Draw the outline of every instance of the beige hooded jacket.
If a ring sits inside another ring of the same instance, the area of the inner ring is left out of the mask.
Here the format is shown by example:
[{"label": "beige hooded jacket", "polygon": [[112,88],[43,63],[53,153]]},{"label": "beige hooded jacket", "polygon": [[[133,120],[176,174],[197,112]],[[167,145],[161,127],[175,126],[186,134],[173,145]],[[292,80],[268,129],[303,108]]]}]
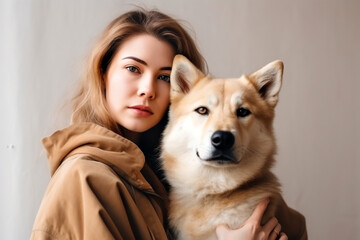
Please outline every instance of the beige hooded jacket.
[{"label": "beige hooded jacket", "polygon": [[50,165],[51,179],[43,199],[34,224],[31,239],[100,239],[104,240],[109,239],[167,239],[164,226],[166,219],[167,195],[163,186],[151,169],[146,165],[144,155],[135,144],[115,133],[98,125],[90,123],[84,123],[71,126],[63,130],[55,132],[52,136],[43,139]]}]

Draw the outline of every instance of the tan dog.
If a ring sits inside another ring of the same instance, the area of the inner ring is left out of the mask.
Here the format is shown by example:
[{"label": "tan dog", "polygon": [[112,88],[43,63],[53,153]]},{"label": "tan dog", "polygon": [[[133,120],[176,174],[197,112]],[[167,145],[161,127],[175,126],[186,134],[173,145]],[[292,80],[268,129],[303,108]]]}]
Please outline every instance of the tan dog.
[{"label": "tan dog", "polygon": [[164,132],[162,144],[162,157],[165,174],[172,187],[170,194],[170,207],[169,220],[179,239],[216,239],[215,230],[216,226],[222,223],[228,224],[232,228],[238,228],[251,214],[258,202],[269,196],[271,200],[263,219],[263,223],[275,215],[282,226],[282,231],[286,233],[290,240],[297,239],[307,239],[305,220],[303,216],[287,206],[280,194],[280,185],[277,179],[270,170],[274,162],[276,147],[273,129],[274,108],[277,103],[282,80],[283,65],[281,61],[272,62],[251,75],[232,79],[214,79],[203,74],[187,59],[183,56],[177,55],[174,60],[171,76],[171,103],[169,117],[169,124]]}]

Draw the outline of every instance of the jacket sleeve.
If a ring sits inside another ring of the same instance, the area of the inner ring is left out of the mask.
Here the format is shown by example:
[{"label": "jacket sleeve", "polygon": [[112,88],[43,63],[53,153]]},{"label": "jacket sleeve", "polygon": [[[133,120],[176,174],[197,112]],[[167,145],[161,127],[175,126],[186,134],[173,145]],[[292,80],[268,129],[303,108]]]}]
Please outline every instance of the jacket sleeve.
[{"label": "jacket sleeve", "polygon": [[[52,178],[47,189],[36,218],[32,232],[31,239],[123,239],[153,239],[153,234],[148,229],[148,225],[131,194],[125,184],[109,166],[99,162],[86,160],[71,157],[64,162],[55,173]],[[162,227],[161,222],[159,222],[160,229]]]},{"label": "jacket sleeve", "polygon": [[292,208],[288,207],[283,198],[281,195],[278,195],[278,201],[275,215],[280,223],[282,228],[281,231],[284,231],[287,235],[289,239],[300,240],[307,240],[308,238],[307,234],[306,221],[305,217],[300,213]]}]

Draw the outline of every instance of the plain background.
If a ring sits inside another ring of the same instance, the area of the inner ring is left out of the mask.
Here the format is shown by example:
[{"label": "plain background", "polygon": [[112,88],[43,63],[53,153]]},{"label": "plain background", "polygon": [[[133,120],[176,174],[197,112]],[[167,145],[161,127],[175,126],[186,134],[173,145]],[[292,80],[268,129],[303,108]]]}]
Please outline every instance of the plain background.
[{"label": "plain background", "polygon": [[133,8],[133,4],[149,8],[157,8],[182,21],[189,28],[208,63],[211,74],[215,76],[233,77],[252,72],[277,58],[283,60],[285,65],[284,79],[275,121],[275,128],[278,144],[277,165],[273,168],[283,185],[283,193],[288,204],[306,215],[309,239],[360,239],[360,163],[360,97],[360,2],[347,0],[237,0],[184,0],[180,1],[160,0],[145,1],[105,0],[0,0],[0,69],[1,73],[0,102],[1,109],[0,131],[0,239],[28,239],[35,216],[49,179],[48,164],[40,142],[41,138],[50,134],[55,130],[66,126],[69,119],[69,108],[63,105],[72,95],[80,74],[82,63],[100,33],[111,20],[120,14]]}]

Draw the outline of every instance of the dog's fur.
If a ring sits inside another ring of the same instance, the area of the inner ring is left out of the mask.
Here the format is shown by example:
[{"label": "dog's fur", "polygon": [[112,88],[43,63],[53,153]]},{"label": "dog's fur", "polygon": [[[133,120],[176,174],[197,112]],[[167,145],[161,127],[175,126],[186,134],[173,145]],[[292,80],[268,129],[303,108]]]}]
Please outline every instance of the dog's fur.
[{"label": "dog's fur", "polygon": [[174,228],[179,239],[216,239],[215,230],[216,226],[223,223],[227,224],[232,228],[238,228],[251,214],[258,202],[269,196],[271,200],[263,219],[263,223],[273,216],[277,217],[289,239],[307,239],[304,217],[286,205],[280,194],[280,185],[277,179],[270,170],[274,162],[273,156],[276,151],[276,147],[273,129],[274,108],[277,103],[282,81],[283,65],[282,61],[276,61],[269,64],[252,74],[238,78],[224,79],[207,77],[193,65],[185,56],[177,55],[174,60],[171,76],[171,104],[169,114],[169,122],[164,132],[162,143],[162,152],[161,156],[166,177],[171,186],[169,218],[170,226]]}]

